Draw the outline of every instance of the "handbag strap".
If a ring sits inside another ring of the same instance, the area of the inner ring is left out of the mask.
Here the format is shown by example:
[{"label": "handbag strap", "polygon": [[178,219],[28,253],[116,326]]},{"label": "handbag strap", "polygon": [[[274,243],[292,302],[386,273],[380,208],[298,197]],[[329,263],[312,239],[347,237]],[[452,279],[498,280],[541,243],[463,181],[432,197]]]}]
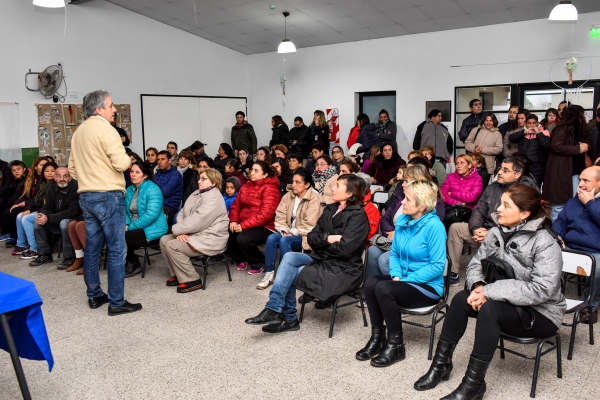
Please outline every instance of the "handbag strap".
[{"label": "handbag strap", "polygon": [[[519,315],[520,320],[525,329],[532,329],[533,326],[535,322],[535,314],[532,308],[528,306],[524,307],[520,306],[516,306],[517,311]],[[530,324],[526,325],[523,319],[523,309],[527,310],[529,312],[530,316]]]}]

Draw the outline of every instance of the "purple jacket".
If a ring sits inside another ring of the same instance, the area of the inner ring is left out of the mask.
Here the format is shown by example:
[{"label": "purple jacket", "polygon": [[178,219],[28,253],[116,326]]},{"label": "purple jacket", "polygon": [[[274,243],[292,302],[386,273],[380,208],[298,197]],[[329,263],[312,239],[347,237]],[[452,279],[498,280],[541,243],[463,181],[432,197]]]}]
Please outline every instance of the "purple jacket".
[{"label": "purple jacket", "polygon": [[[390,232],[395,231],[395,226],[393,222],[393,218],[396,213],[400,207],[401,203],[404,198],[404,194],[402,186],[398,185],[394,191],[392,195],[393,200],[390,206],[386,210],[385,214],[381,217],[380,222],[380,229],[381,233],[386,235]],[[435,209],[437,214],[441,221],[443,221],[445,217],[445,206],[442,200],[438,196],[437,203]]]},{"label": "purple jacket", "polygon": [[483,191],[483,181],[476,168],[473,168],[467,176],[463,177],[456,172],[449,174],[441,188],[441,192],[444,199],[445,204],[449,206],[465,203],[466,207],[472,210],[476,205]]}]

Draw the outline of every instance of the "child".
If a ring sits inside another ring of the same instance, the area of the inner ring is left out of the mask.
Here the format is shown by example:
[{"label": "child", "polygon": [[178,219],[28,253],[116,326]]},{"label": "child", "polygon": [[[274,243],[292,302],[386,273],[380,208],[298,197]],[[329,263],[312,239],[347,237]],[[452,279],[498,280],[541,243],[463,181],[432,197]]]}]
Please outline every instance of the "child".
[{"label": "child", "polygon": [[400,185],[401,187],[404,178],[403,177],[405,169],[406,171],[407,165],[401,165],[395,178],[390,181],[391,186],[389,191],[388,194],[388,198],[391,198],[392,195],[397,186]]},{"label": "child", "polygon": [[241,164],[239,160],[235,159],[230,159],[232,160],[229,160],[225,167],[225,171],[227,175],[228,179],[230,177],[237,177],[241,186],[247,182],[245,175],[241,169]]},{"label": "child", "polygon": [[473,166],[477,169],[479,174],[482,178],[483,182],[483,189],[485,189],[489,183],[490,179],[490,175],[487,171],[487,167],[485,159],[481,154],[477,153],[470,154],[473,161]]},{"label": "child", "polygon": [[229,212],[231,206],[236,198],[241,186],[240,182],[238,178],[234,176],[227,178],[225,185],[225,193],[223,194],[223,198],[225,202],[227,211]]}]

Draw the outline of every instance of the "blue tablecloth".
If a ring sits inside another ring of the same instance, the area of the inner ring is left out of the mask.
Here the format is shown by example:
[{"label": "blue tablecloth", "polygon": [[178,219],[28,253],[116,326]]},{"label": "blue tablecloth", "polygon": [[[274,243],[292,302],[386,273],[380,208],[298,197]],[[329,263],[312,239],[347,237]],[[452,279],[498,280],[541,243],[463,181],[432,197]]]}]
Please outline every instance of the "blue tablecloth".
[{"label": "blue tablecloth", "polygon": [[[47,360],[50,372],[54,362],[41,310],[42,300],[37,291],[35,285],[31,282],[9,275],[0,272],[0,314],[12,313],[12,317],[8,320],[18,353],[20,357],[35,360]],[[6,338],[0,328],[0,348],[7,351]]]}]

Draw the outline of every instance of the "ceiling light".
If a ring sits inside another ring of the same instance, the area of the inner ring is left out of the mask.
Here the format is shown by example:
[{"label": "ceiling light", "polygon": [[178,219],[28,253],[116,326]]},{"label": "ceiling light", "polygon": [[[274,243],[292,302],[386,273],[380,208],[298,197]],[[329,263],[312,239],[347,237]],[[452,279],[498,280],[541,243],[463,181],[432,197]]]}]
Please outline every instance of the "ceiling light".
[{"label": "ceiling light", "polygon": [[576,7],[572,5],[570,0],[562,0],[559,5],[555,6],[550,15],[548,20],[563,21],[573,21],[578,20],[578,13]]},{"label": "ceiling light", "polygon": [[294,44],[287,38],[287,17],[291,14],[288,12],[283,12],[283,13],[285,20],[285,30],[284,39],[280,44],[278,48],[278,53],[291,53],[296,52],[296,48]]},{"label": "ceiling light", "polygon": [[63,0],[33,0],[33,4],[36,6],[50,8],[60,8],[65,7],[65,1]]}]

